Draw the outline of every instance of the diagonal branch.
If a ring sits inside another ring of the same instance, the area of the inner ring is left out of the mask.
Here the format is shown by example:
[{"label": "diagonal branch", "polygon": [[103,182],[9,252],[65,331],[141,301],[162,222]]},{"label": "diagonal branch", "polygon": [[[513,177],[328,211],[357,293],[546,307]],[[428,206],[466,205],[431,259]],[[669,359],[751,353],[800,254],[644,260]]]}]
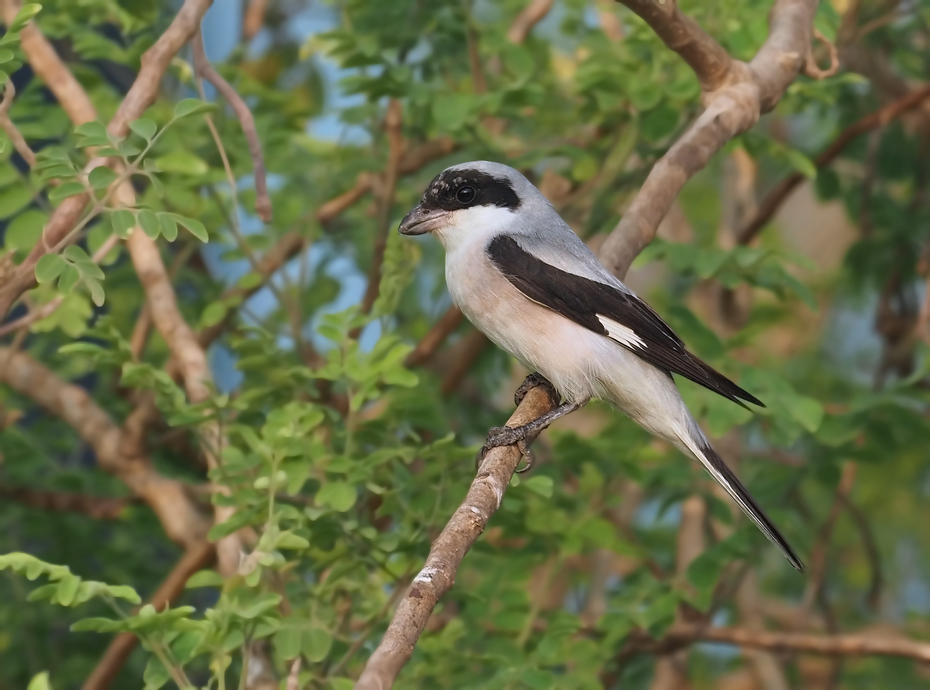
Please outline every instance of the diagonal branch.
[{"label": "diagonal branch", "polygon": [[724,48],[692,19],[679,10],[677,0],[667,0],[661,3],[654,0],[617,0],[643,19],[664,43],[681,57],[696,74],[703,92],[713,92],[730,82],[739,63],[731,58]]},{"label": "diagonal branch", "polygon": [[69,424],[94,451],[100,468],[120,478],[133,493],[146,502],[158,516],[168,536],[177,543],[188,546],[202,540],[208,528],[208,524],[182,482],[164,477],[157,472],[148,457],[127,447],[123,432],[106,412],[100,408],[83,388],[64,382],[56,374],[24,352],[0,347],[0,381],[37,403]]},{"label": "diagonal branch", "polygon": [[[161,79],[176,54],[194,33],[213,0],[185,0],[178,14],[155,44],[143,54],[139,74],[108,126],[109,133],[116,136],[126,136],[130,122],[140,117],[157,96]],[[31,25],[22,32],[22,47],[33,69],[47,84],[75,124],[79,124],[96,119],[96,113],[86,93],[35,26]],[[65,238],[72,231],[87,203],[87,194],[80,194],[66,199],[59,205],[46,225],[40,240],[14,273],[0,288],[0,315],[5,315],[24,292],[35,286],[35,266],[41,257]],[[4,0],[3,10],[5,17],[19,5],[14,0]],[[126,190],[131,193],[131,187],[126,183],[119,188]],[[144,233],[132,233],[137,236]]]},{"label": "diagonal branch", "polygon": [[[692,23],[684,22],[676,8],[656,11],[657,3],[631,0],[625,4],[643,17],[670,46],[686,58],[702,82],[702,100],[706,109],[685,133],[655,165],[624,216],[605,241],[599,253],[600,261],[622,280],[633,260],[653,239],[658,225],[687,181],[707,164],[716,152],[732,139],[752,127],[763,113],[772,109],[803,67],[810,48],[813,15],[817,4],[816,0],[777,0],[770,14],[770,34],[749,65],[732,59],[726,72],[721,69],[722,58],[716,48],[700,37],[703,32]],[[700,58],[691,52],[703,45],[707,54]],[[682,33],[688,40],[678,40]]]},{"label": "diagonal branch", "polygon": [[[168,575],[150,599],[150,603],[158,610],[162,610],[181,595],[189,578],[198,571],[207,567],[216,559],[214,545],[205,541],[200,541],[189,548]],[[94,670],[82,686],[82,690],[107,690],[132,651],[138,643],[138,637],[131,633],[125,632],[117,635],[110,644]]]},{"label": "diagonal branch", "polygon": [[[689,62],[701,81],[705,111],[654,167],[627,213],[602,246],[601,260],[621,279],[632,261],[653,238],[659,223],[686,182],[729,140],[753,126],[761,114],[771,109],[801,70],[810,51],[811,25],[817,0],[777,0],[770,16],[770,35],[750,65],[733,60],[693,22],[682,15],[672,1],[657,3],[641,0],[623,0],[626,5],[642,16],[667,44]],[[388,690],[412,653],[416,642],[439,598],[451,587],[459,564],[503,499],[503,493],[519,461],[519,453],[513,447],[496,449],[488,454],[467,497],[431,549],[426,565],[397,609],[384,638],[370,658],[355,688],[359,690]],[[536,419],[554,408],[558,402],[537,387],[520,402],[508,425]]]},{"label": "diagonal branch", "polygon": [[[425,564],[399,605],[381,643],[372,655],[355,686],[355,690],[386,690],[391,687],[400,670],[412,654],[415,645],[439,599],[452,588],[457,569],[468,550],[481,534],[491,517],[500,507],[507,486],[522,457],[516,447],[494,448],[487,454],[465,499],[433,544]],[[519,426],[539,417],[557,404],[545,387],[537,387],[529,391],[521,404],[508,421],[508,426]]]},{"label": "diagonal branch", "polygon": [[[924,103],[930,96],[930,84],[901,98],[862,118],[845,129],[840,134],[829,146],[813,160],[818,169],[824,168],[834,161],[850,143],[862,134],[885,125]],[[757,213],[738,233],[738,243],[749,244],[771,220],[782,204],[790,195],[806,178],[800,173],[793,173],[778,183],[760,204]]]},{"label": "diagonal branch", "polygon": [[507,36],[508,40],[515,44],[522,44],[536,25],[545,18],[552,8],[554,3],[553,0],[532,0],[516,17],[507,32]]}]

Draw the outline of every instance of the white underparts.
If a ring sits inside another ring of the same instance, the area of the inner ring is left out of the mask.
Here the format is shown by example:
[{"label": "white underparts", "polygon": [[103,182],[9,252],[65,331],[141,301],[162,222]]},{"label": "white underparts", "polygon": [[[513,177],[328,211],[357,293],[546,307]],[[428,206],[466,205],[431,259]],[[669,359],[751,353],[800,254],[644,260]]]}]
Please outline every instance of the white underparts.
[{"label": "white underparts", "polygon": [[647,344],[631,329],[607,317],[598,314],[597,317],[601,324],[607,331],[610,338],[627,347],[645,349]]}]

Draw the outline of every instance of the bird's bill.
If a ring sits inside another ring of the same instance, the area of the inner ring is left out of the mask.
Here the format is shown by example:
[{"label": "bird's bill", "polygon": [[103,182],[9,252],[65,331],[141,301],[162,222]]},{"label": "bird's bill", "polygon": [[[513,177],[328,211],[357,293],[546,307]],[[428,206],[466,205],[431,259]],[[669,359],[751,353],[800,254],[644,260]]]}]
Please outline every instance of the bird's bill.
[{"label": "bird's bill", "polygon": [[448,225],[450,213],[450,211],[438,209],[425,209],[418,205],[409,213],[405,217],[400,224],[399,231],[401,234],[410,236],[419,235],[438,230]]}]

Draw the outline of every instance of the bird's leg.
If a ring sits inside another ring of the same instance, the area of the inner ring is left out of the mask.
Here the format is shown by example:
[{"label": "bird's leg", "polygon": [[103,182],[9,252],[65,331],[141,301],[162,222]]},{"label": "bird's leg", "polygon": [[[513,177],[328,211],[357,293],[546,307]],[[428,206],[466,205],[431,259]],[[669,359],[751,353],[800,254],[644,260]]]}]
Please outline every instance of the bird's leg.
[{"label": "bird's leg", "polygon": [[496,427],[491,429],[476,461],[478,467],[485,456],[492,448],[513,445],[517,445],[526,464],[516,472],[522,473],[530,469],[533,463],[530,447],[530,443],[527,439],[534,436],[547,427],[555,420],[576,410],[588,403],[589,399],[585,399],[580,401],[563,403],[547,413],[519,427]]},{"label": "bird's leg", "polygon": [[526,377],[524,381],[515,392],[514,397],[514,404],[519,407],[528,392],[534,388],[542,386],[546,389],[553,401],[557,401],[559,397],[552,384],[544,376],[537,372],[533,372]]}]

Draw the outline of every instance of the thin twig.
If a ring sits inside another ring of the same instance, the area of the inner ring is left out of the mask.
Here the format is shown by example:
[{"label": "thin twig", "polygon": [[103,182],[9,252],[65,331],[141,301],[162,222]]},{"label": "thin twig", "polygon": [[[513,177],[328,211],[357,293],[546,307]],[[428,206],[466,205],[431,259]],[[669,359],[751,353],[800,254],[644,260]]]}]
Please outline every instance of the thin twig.
[{"label": "thin twig", "polygon": [[192,39],[194,70],[198,75],[211,83],[223,96],[235,113],[239,120],[248,145],[249,152],[252,158],[256,192],[255,211],[262,220],[267,223],[272,221],[272,208],[267,189],[266,173],[261,144],[251,111],[236,91],[213,67],[206,58],[200,29],[198,27]]},{"label": "thin twig", "polygon": [[[153,595],[150,602],[157,610],[162,610],[179,596],[183,591],[187,580],[195,573],[209,566],[215,559],[216,554],[214,545],[205,540],[190,547],[174,567]],[[110,644],[95,668],[83,685],[81,690],[106,690],[110,686],[131,652],[138,643],[138,638],[132,633],[125,632],[117,635]]]},{"label": "thin twig", "polygon": [[400,101],[393,99],[388,104],[384,122],[389,145],[389,154],[379,201],[378,224],[376,231],[372,260],[368,277],[368,283],[360,307],[362,313],[369,313],[379,295],[383,264],[391,216],[391,212],[394,202],[401,161],[404,151],[404,142],[402,130],[402,107]]},{"label": "thin twig", "polygon": [[837,47],[834,43],[825,37],[818,29],[813,28],[813,37],[828,49],[830,64],[826,69],[821,69],[817,64],[812,51],[808,53],[807,59],[805,63],[804,74],[809,77],[814,79],[821,80],[833,76],[838,72],[840,65]]},{"label": "thin twig", "polygon": [[75,493],[44,490],[18,486],[0,485],[0,497],[31,508],[60,512],[68,512],[82,514],[98,520],[117,520],[122,516],[127,507],[140,503],[141,499],[135,496],[118,498],[95,496]]},{"label": "thin twig", "polygon": [[35,168],[36,160],[35,154],[31,149],[18,129],[9,117],[9,110],[15,97],[15,87],[11,78],[8,77],[4,85],[4,92],[2,100],[0,103],[0,126],[10,139],[17,151],[31,168]]},{"label": "thin twig", "polygon": [[[817,168],[822,169],[835,160],[850,143],[860,135],[875,128],[882,127],[907,112],[917,107],[930,97],[930,84],[864,117],[844,130],[814,161]],[[756,215],[738,232],[738,243],[744,245],[750,243],[770,221],[785,200],[790,196],[791,192],[807,178],[802,173],[794,173],[778,183],[760,204]]]}]

